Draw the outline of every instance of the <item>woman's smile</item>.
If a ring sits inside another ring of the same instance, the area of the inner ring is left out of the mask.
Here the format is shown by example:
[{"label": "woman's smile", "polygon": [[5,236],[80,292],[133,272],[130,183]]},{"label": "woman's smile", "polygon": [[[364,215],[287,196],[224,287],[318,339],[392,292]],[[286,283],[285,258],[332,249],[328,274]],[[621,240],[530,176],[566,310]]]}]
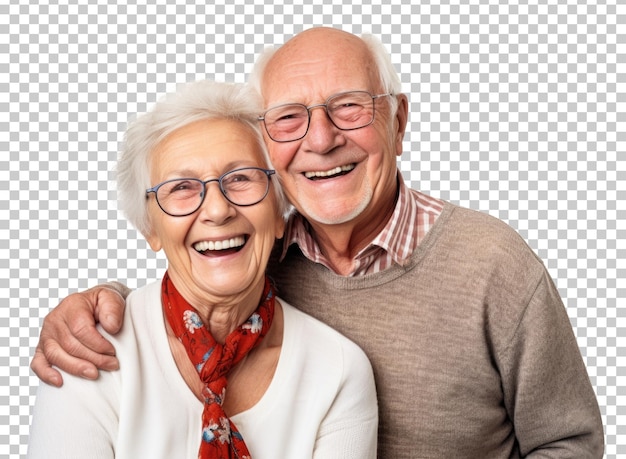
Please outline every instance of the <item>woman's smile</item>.
[{"label": "woman's smile", "polygon": [[248,236],[238,236],[229,238],[221,240],[213,240],[201,241],[193,245],[194,249],[198,252],[204,255],[210,255],[214,252],[239,251],[246,242]]}]

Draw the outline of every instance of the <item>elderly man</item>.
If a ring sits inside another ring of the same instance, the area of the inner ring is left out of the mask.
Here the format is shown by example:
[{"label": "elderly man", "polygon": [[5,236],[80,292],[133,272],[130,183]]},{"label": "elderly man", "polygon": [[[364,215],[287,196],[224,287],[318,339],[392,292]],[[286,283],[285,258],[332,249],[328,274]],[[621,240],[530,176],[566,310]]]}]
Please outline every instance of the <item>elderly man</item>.
[{"label": "elderly man", "polygon": [[[603,431],[599,409],[562,301],[542,262],[511,228],[492,217],[440,201],[404,186],[395,161],[401,153],[409,106],[385,49],[375,40],[328,28],[314,28],[298,34],[279,49],[260,58],[251,81],[263,95],[266,110],[261,117],[272,162],[297,213],[292,218],[284,238],[269,269],[286,301],[306,305],[307,311],[356,341],[366,352],[374,367],[380,406],[379,457],[397,458],[406,457],[602,457]],[[112,351],[93,330],[93,311],[106,328],[116,329],[122,312],[121,300],[108,286],[68,297],[47,319],[32,367],[43,380],[58,385],[62,381],[49,362],[93,379],[98,373],[93,364],[79,360],[85,357],[103,369],[115,368],[115,358],[98,354]]]}]

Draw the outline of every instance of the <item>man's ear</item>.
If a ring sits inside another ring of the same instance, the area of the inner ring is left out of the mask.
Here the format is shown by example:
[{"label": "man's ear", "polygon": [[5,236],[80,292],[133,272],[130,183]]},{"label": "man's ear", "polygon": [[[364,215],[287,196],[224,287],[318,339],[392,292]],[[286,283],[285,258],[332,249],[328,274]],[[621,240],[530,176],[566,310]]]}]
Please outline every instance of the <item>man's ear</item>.
[{"label": "man's ear", "polygon": [[397,99],[397,107],[395,117],[396,122],[394,135],[395,135],[396,156],[401,156],[403,151],[403,141],[408,121],[408,99],[405,94],[399,94],[395,96]]},{"label": "man's ear", "polygon": [[279,214],[278,218],[277,227],[276,225],[275,239],[282,239],[284,235],[286,226],[286,221],[284,216]]}]

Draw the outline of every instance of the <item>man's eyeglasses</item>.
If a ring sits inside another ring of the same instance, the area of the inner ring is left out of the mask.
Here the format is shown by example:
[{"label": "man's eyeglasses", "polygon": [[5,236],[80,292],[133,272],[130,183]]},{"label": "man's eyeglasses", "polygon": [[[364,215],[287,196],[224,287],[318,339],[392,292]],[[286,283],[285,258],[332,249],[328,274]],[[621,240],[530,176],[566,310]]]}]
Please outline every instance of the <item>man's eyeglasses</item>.
[{"label": "man's eyeglasses", "polygon": [[340,130],[355,130],[369,125],[374,121],[375,111],[375,99],[394,95],[390,93],[373,95],[366,91],[350,91],[330,96],[325,103],[308,106],[296,103],[286,104],[271,108],[257,119],[263,121],[269,137],[276,142],[288,142],[302,139],[308,131],[310,120],[310,113],[313,108],[324,107],[329,119]]},{"label": "man's eyeglasses", "polygon": [[275,170],[269,170],[253,167],[232,170],[225,173],[218,178],[205,181],[193,178],[179,178],[166,181],[146,190],[146,199],[150,193],[154,193],[159,207],[167,214],[174,217],[190,215],[198,210],[204,201],[206,194],[206,185],[212,182],[218,182],[220,190],[225,198],[234,205],[241,206],[252,206],[263,200],[268,193],[271,174],[275,174]]}]

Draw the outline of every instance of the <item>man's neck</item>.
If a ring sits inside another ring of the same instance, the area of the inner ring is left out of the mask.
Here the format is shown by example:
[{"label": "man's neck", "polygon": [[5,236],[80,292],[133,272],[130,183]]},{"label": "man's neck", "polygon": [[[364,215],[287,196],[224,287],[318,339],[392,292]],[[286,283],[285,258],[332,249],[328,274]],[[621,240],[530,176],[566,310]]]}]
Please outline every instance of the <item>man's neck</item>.
[{"label": "man's neck", "polygon": [[[316,241],[327,262],[334,272],[340,275],[347,276],[353,271],[356,257],[361,250],[370,245],[387,224],[394,211],[397,200],[397,194],[395,199],[389,201],[390,205],[383,211],[373,215],[369,212],[364,213],[354,220],[343,224],[329,225],[309,221],[311,235]],[[375,221],[375,225],[370,224]]]}]

